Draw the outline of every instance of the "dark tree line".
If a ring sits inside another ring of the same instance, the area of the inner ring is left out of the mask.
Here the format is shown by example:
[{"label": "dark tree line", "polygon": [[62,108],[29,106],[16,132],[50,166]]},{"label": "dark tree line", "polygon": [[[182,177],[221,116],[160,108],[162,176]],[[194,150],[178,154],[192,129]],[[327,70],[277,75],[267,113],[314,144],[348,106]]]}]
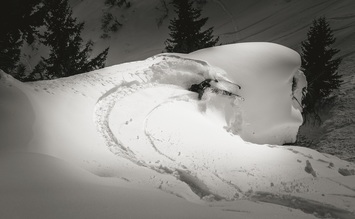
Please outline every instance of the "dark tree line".
[{"label": "dark tree line", "polygon": [[[0,33],[0,54],[1,58],[0,69],[12,74],[19,79],[24,81],[29,80],[48,79],[69,76],[85,72],[104,67],[106,58],[108,53],[108,48],[95,57],[91,58],[93,44],[92,40],[85,43],[80,35],[84,27],[84,22],[79,22],[73,17],[72,12],[67,0],[29,0],[27,1],[15,0],[0,3],[10,10],[3,10],[7,13],[1,15],[4,19],[1,20],[1,28],[6,31]],[[22,45],[25,41],[31,44],[36,39],[42,44],[49,48],[49,52],[48,57],[42,57],[39,63],[35,66],[34,70],[27,75],[23,75],[19,70],[24,71],[23,64],[19,63],[20,59]],[[41,26],[44,31],[38,31]]]}]

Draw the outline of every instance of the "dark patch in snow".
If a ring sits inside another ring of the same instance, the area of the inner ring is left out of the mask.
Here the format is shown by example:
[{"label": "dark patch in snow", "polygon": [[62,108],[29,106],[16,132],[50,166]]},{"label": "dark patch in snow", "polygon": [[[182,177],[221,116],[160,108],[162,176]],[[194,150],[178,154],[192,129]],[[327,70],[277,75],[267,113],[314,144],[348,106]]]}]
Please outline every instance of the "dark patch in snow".
[{"label": "dark patch in snow", "polygon": [[355,175],[355,170],[353,169],[339,168],[338,171],[341,175],[346,176]]},{"label": "dark patch in snow", "polygon": [[249,211],[242,210],[230,209],[222,209],[222,211],[234,212],[241,213],[252,213]]},{"label": "dark patch in snow", "polygon": [[342,209],[336,207],[328,204],[324,204],[319,202],[302,198],[289,195],[277,194],[270,193],[266,192],[256,192],[251,198],[251,200],[257,201],[274,204],[300,210],[308,214],[312,214],[319,218],[331,218],[348,219],[352,219],[355,217],[355,213]]},{"label": "dark patch in snow", "polygon": [[103,171],[98,172],[94,173],[96,175],[100,177],[107,178],[113,177],[112,173],[107,172]]},{"label": "dark patch in snow", "polygon": [[172,174],[175,172],[173,171],[167,167],[165,166],[160,165],[158,168],[160,170],[164,172],[162,173]]},{"label": "dark patch in snow", "polygon": [[306,163],[305,171],[315,177],[317,176],[316,173],[313,168],[309,160],[307,160]]},{"label": "dark patch in snow", "polygon": [[297,154],[299,153],[300,152],[291,148],[288,148],[288,150],[296,154]]},{"label": "dark patch in snow", "polygon": [[191,189],[194,193],[202,199],[206,199],[211,201],[216,200],[214,201],[219,201],[223,199],[223,198],[217,195],[212,193],[209,189],[201,180],[187,172],[188,171],[177,170],[178,174],[179,180],[187,184]]},{"label": "dark patch in snow", "polygon": [[322,159],[319,159],[317,160],[323,163],[330,163]]},{"label": "dark patch in snow", "polygon": [[308,154],[301,153],[301,152],[296,150],[292,148],[290,148],[286,149],[294,153],[295,154],[300,154],[307,158],[312,159],[313,159],[312,155]]},{"label": "dark patch in snow", "polygon": [[130,180],[124,177],[121,177],[119,178],[127,182],[130,182]]},{"label": "dark patch in snow", "polygon": [[355,195],[339,194],[330,194],[330,195],[343,197],[354,198],[355,198]]},{"label": "dark patch in snow", "polygon": [[334,167],[334,163],[330,162],[328,168],[333,168]]}]

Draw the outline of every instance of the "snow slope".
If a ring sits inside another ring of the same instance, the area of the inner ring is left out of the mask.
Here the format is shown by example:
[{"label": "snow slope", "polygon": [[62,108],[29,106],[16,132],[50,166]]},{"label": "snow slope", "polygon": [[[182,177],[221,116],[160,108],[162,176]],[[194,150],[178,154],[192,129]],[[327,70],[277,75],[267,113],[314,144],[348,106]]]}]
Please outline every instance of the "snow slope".
[{"label": "snow slope", "polygon": [[[142,61],[123,64],[67,78],[23,84],[1,72],[1,89],[12,94],[13,98],[2,99],[1,109],[11,104],[32,109],[33,113],[23,114],[22,110],[13,113],[28,118],[28,123],[21,133],[14,131],[2,134],[2,138],[9,134],[8,143],[1,142],[1,148],[7,150],[0,159],[1,211],[10,217],[61,218],[95,217],[99,214],[109,218],[125,217],[146,218],[306,218],[326,217],[337,218],[353,218],[355,209],[355,165],[326,154],[322,154],[310,149],[293,146],[279,146],[271,144],[255,144],[242,139],[260,143],[282,143],[294,138],[301,123],[297,104],[292,99],[292,77],[298,82],[293,91],[296,99],[305,83],[299,70],[299,57],[295,52],[279,45],[262,43],[223,46],[200,51],[188,55],[178,54],[161,54]],[[217,85],[237,93],[243,97],[220,95],[207,90],[200,101],[196,94],[187,90],[191,84],[200,82],[207,78],[218,79]],[[30,142],[19,143],[16,149],[9,147],[23,133],[32,137]],[[20,123],[19,119],[9,118],[10,112],[3,110],[2,119]],[[259,112],[262,122],[254,118]],[[236,89],[235,83],[241,84],[241,89]],[[50,210],[41,210],[44,204]],[[250,132],[257,130],[255,138]],[[25,193],[25,198],[18,198]],[[258,135],[257,131],[265,131]]]}]

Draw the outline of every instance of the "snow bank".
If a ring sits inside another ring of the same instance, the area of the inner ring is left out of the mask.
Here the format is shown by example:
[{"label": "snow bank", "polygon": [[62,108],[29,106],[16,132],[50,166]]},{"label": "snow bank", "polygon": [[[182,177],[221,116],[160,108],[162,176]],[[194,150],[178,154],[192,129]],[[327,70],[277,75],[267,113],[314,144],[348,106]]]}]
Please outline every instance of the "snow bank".
[{"label": "snow bank", "polygon": [[[281,144],[295,142],[298,129],[302,123],[301,106],[302,89],[306,86],[305,76],[299,70],[301,63],[300,56],[294,51],[283,46],[270,43],[241,43],[222,46],[200,50],[183,56],[194,59],[203,60],[214,66],[218,67],[224,70],[222,74],[225,79],[242,87],[238,94],[244,98],[244,101],[238,101],[241,112],[239,115],[243,122],[239,122],[238,133],[244,140],[261,144]],[[235,120],[235,117],[230,117],[231,120]],[[234,122],[228,121],[229,125]]]},{"label": "snow bank", "polygon": [[31,139],[32,131],[31,129],[35,119],[35,114],[28,98],[23,89],[23,84],[0,70],[0,143],[0,152],[25,150],[27,148],[28,144]]}]

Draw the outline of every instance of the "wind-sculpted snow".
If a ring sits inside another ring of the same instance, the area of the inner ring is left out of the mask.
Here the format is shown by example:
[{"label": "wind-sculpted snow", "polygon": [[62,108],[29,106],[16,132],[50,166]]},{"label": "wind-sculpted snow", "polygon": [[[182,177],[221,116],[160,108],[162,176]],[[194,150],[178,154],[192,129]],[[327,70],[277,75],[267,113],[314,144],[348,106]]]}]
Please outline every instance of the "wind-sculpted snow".
[{"label": "wind-sculpted snow", "polygon": [[183,56],[188,58],[204,60],[212,65],[223,69],[225,78],[231,82],[241,85],[242,88],[239,93],[246,100],[240,103],[242,111],[243,122],[241,131],[239,134],[243,139],[250,142],[263,144],[267,143],[272,144],[281,144],[295,142],[299,126],[302,124],[301,108],[300,104],[302,101],[302,91],[307,85],[305,77],[299,69],[301,64],[301,60],[299,54],[292,50],[283,46],[270,43],[240,43],[216,47],[209,49],[200,50]]},{"label": "wind-sculpted snow", "polygon": [[[135,187],[158,189],[186,200],[219,208],[245,218],[275,218],[275,214],[283,218],[286,211],[290,218],[318,217],[353,218],[355,209],[354,164],[306,148],[268,144],[275,142],[280,144],[293,139],[300,123],[299,118],[301,108],[297,103],[301,98],[302,89],[305,85],[303,74],[298,71],[299,64],[293,52],[275,45],[267,45],[267,49],[261,44],[252,46],[253,53],[245,55],[251,57],[257,50],[259,58],[254,59],[259,66],[249,60],[233,61],[243,54],[218,52],[215,60],[208,50],[199,55],[162,54],[143,61],[121,65],[64,79],[17,85],[28,95],[36,115],[35,133],[30,147],[32,151],[48,154],[77,164],[97,175],[111,179],[118,179]],[[207,79],[213,79],[213,86],[236,95],[230,95],[207,88],[199,100],[198,94],[187,90],[191,86]],[[267,213],[257,214],[250,206],[258,205],[254,201],[273,204],[261,205]],[[248,133],[264,129],[262,133]],[[236,46],[224,48],[238,50]],[[267,60],[260,60],[268,53]],[[250,84],[254,78],[256,85]],[[269,53],[271,47],[275,53]]]}]

